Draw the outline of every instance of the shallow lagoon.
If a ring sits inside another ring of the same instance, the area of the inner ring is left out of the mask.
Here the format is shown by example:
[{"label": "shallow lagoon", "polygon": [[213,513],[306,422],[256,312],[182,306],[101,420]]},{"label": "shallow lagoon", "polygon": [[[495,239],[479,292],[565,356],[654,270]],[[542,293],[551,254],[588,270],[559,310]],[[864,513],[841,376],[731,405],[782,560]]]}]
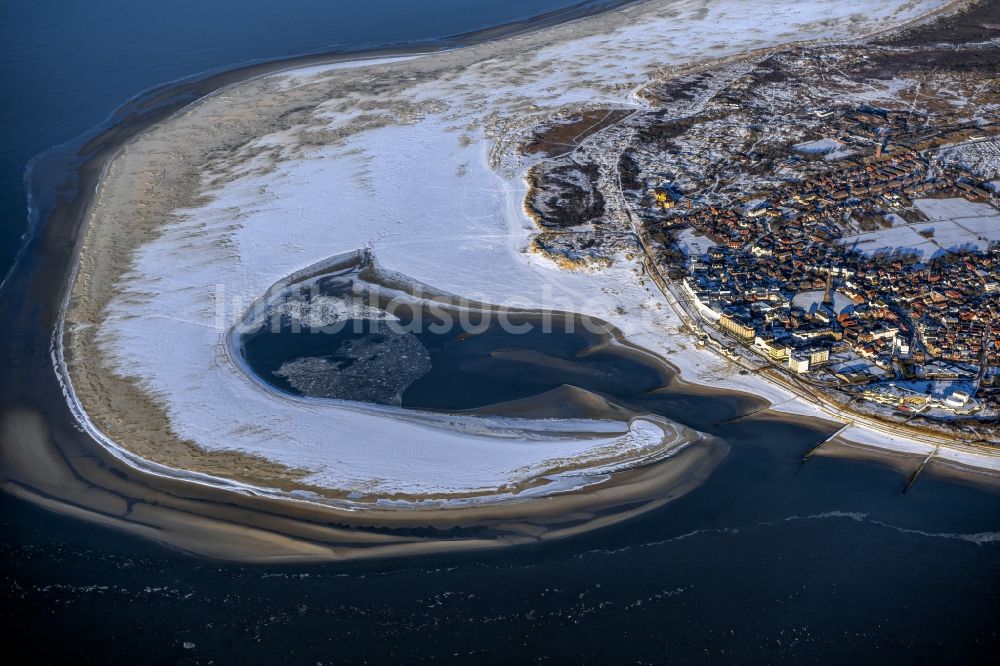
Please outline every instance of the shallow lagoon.
[{"label": "shallow lagoon", "polygon": [[378,272],[368,269],[339,270],[332,275],[313,276],[280,291],[239,338],[239,353],[256,377],[275,388],[297,395],[393,404],[407,408],[446,411],[482,410],[554,391],[563,387],[572,387],[619,401],[641,400],[644,393],[665,387],[672,373],[668,367],[650,354],[615,343],[613,328],[603,322],[566,313],[520,311],[470,303],[430,292],[418,285],[407,294],[361,278],[362,272],[370,278]]}]

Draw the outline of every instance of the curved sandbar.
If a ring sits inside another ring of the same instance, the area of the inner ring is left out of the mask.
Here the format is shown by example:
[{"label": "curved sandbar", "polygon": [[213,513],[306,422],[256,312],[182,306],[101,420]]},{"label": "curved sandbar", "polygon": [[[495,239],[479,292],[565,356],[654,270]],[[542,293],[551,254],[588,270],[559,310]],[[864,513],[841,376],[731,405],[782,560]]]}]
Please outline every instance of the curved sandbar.
[{"label": "curved sandbar", "polygon": [[501,547],[564,537],[617,522],[658,507],[700,485],[725,453],[726,446],[691,446],[683,449],[667,461],[616,473],[613,479],[578,492],[518,502],[422,510],[390,508],[344,509],[308,501],[261,496],[246,488],[228,491],[182,478],[153,474],[127,467],[112,455],[79,446],[80,442],[50,431],[43,417],[35,411],[7,410],[0,419],[0,464],[4,470],[1,489],[55,511],[126,531],[200,556],[250,562],[276,561],[295,562],[362,559]]},{"label": "curved sandbar", "polygon": [[[260,431],[263,402],[243,403],[252,388],[220,354],[222,333],[238,311],[273,281],[323,257],[355,247],[373,246],[389,267],[427,283],[496,303],[520,299],[523,305],[584,312],[607,319],[631,338],[652,336],[661,351],[671,346],[653,333],[678,327],[656,301],[655,290],[637,280],[638,266],[627,259],[601,273],[566,273],[522,252],[531,225],[521,215],[523,165],[508,150],[521,131],[547,114],[582,103],[639,104],[630,94],[643,77],[664,66],[792,41],[870,31],[916,17],[940,2],[887,2],[873,10],[864,3],[812,3],[811,8],[781,7],[786,23],[773,22],[752,33],[743,29],[737,7],[728,3],[653,3],[511,41],[411,60],[354,68],[312,69],[235,84],[193,105],[130,142],[108,168],[91,216],[66,317],[66,361],[73,388],[92,427],[137,462],[170,452],[170,467],[211,473],[226,465],[240,468],[242,498],[258,488],[293,487],[308,472],[272,458],[258,444],[301,435],[301,422],[275,419]],[[403,520],[465,525],[486,509],[477,506],[460,521],[443,512],[366,512],[366,521]],[[490,509],[533,514],[557,503],[587,502],[599,489]],[[616,475],[610,488],[655,469],[648,467]],[[31,474],[13,481],[18,488],[47,487]],[[5,456],[23,462],[23,451],[5,445]],[[691,446],[667,461],[676,470]],[[659,484],[654,503],[672,495]],[[28,428],[21,419],[7,428]]]}]

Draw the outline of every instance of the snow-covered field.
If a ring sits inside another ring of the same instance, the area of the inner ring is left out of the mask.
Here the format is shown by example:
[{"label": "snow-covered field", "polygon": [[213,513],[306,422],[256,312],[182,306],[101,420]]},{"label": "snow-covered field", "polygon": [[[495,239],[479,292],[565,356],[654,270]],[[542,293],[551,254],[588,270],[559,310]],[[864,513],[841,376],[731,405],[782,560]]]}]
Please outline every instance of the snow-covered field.
[{"label": "snow-covered field", "polygon": [[[799,293],[795,295],[792,301],[793,305],[809,311],[815,306],[822,303],[825,296],[825,290],[812,290]],[[855,304],[851,298],[840,292],[834,290],[833,297],[833,310],[839,314],[846,310],[850,311]]]},{"label": "snow-covered field", "polygon": [[959,198],[913,200],[914,206],[926,215],[930,221],[910,224],[895,224],[890,228],[844,237],[840,242],[868,255],[900,253],[914,254],[924,259],[929,259],[944,253],[971,250],[984,251],[992,244],[1000,241],[1000,212],[989,204],[973,202]]},{"label": "snow-covered field", "polygon": [[839,242],[858,252],[871,256],[881,254],[912,254],[924,259],[929,259],[941,252],[942,248],[931,239],[923,237],[919,232],[933,227],[925,222],[914,225],[894,226],[889,228],[843,237]]},{"label": "snow-covered field", "polygon": [[995,208],[988,204],[969,201],[962,198],[947,198],[943,199],[916,199],[913,203],[919,209],[932,221],[939,221],[981,218],[993,218],[995,223],[1000,216]]},{"label": "snow-covered field", "polygon": [[793,146],[793,149],[799,152],[807,154],[819,154],[824,155],[826,159],[830,160],[839,159],[851,155],[853,151],[849,149],[844,148],[845,144],[835,139],[827,138],[812,141],[800,143]]},{"label": "snow-covered field", "polygon": [[[764,396],[788,409],[814,415],[819,411],[791,400],[788,394],[756,377],[737,376],[723,360],[697,349],[679,331],[679,321],[652,284],[640,280],[637,264],[622,258],[607,270],[568,272],[524,251],[533,227],[523,214],[523,164],[509,153],[494,154],[494,141],[507,121],[580,102],[626,106],[640,104],[632,94],[647,74],[661,67],[799,40],[856,35],[908,20],[943,4],[940,0],[689,1],[650,2],[623,16],[636,17],[606,32],[551,45],[478,60],[472,49],[467,64],[430,81],[338,99],[305,122],[349,130],[345,139],[329,145],[303,147],[263,176],[249,171],[246,164],[234,163],[223,185],[206,185],[207,203],[179,211],[176,220],[136,253],[134,268],[124,279],[98,340],[120,372],[132,376],[164,405],[175,433],[207,450],[237,450],[310,471],[309,483],[359,493],[474,493],[529,479],[568,460],[585,466],[622,453],[639,457],[665,435],[653,423],[534,423],[535,437],[509,436],[512,424],[469,417],[452,426],[434,419],[400,418],[399,412],[283,397],[263,389],[229,361],[224,344],[226,331],[267,288],[289,274],[331,256],[369,247],[382,267],[449,292],[486,302],[567,310],[598,316],[618,326],[630,339],[665,356],[681,368],[685,379],[741,389]],[[349,133],[360,114],[398,108],[405,101],[420,110],[387,125]],[[289,86],[307,85],[312,76],[332,81],[365,65],[282,73]],[[296,136],[288,132],[259,138],[259,143],[291,148]],[[377,80],[381,68],[406,68],[412,61],[376,65],[370,75]],[[229,92],[203,104],[225,106]]]},{"label": "snow-covered field", "polygon": [[686,256],[699,256],[708,252],[711,248],[716,246],[716,243],[704,235],[697,234],[692,228],[686,228],[677,233],[677,245]]}]

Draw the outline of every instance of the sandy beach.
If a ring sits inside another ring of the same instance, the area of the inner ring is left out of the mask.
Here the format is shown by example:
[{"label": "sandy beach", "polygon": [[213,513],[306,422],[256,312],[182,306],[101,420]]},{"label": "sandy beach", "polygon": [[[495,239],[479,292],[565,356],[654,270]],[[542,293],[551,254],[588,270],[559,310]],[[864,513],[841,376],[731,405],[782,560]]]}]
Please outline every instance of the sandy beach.
[{"label": "sandy beach", "polygon": [[349,511],[300,500],[264,497],[244,492],[226,492],[214,487],[166,477],[123,470],[117,458],[80,449],[53,433],[38,412],[9,410],[0,421],[0,455],[4,471],[3,490],[55,511],[147,537],[179,550],[206,557],[251,562],[279,561],[299,562],[360,559],[499,547],[562,537],[618,522],[667,503],[698,486],[727,452],[721,442],[687,447],[667,462],[617,474],[613,482],[591,486],[583,492],[521,502],[449,509]]},{"label": "sandy beach", "polygon": [[[526,127],[548,114],[593,103],[636,104],[632,90],[666,67],[811,39],[858,37],[952,10],[960,3],[900,2],[870,17],[825,3],[812,14],[790,17],[797,28],[750,35],[724,3],[649,2],[537,31],[435,54],[398,54],[385,60],[317,64],[232,82],[129,139],[104,166],[99,186],[89,206],[52,354],[79,423],[106,448],[95,458],[50,430],[37,412],[9,411],[2,423],[5,489],[44,506],[128,530],[201,555],[228,559],[308,561],[425,553],[446,549],[487,548],[575,534],[655,508],[697,486],[725,454],[726,444],[689,432],[664,443],[677,449],[667,458],[642,466],[648,450],[622,438],[518,452],[516,474],[499,463],[514,450],[487,434],[481,440],[484,462],[442,483],[441,471],[455,462],[439,458],[466,435],[335,406],[305,405],[263,392],[226,358],[224,340],[228,328],[269,285],[328,256],[369,246],[387,267],[444,290],[499,304],[515,296],[535,305],[573,310],[581,306],[620,329],[622,338],[675,366],[686,381],[767,398],[789,418],[820,415],[758,377],[742,377],[682,337],[680,323],[628,259],[602,272],[568,273],[522,251],[532,230],[522,211],[524,166],[509,150]],[[647,48],[637,45],[670,25],[700,26],[714,11],[731,21],[733,32],[696,45],[688,35]],[[637,467],[596,478],[573,492],[523,493],[562,473],[597,469],[623,456]],[[924,449],[856,429],[847,439],[919,456]],[[498,495],[509,501],[421,510],[420,502]],[[332,424],[357,437],[357,447],[338,444],[330,454],[318,433]],[[444,262],[440,240],[449,237],[470,248],[468,265]],[[442,530],[484,529],[482,538],[447,539],[406,530],[419,525]],[[414,198],[436,183],[456,205]],[[436,166],[407,184],[413,165],[429,158]],[[609,53],[629,54],[614,67],[601,69]],[[411,214],[405,221],[390,193],[395,189]],[[336,183],[331,197],[315,191],[323,182]],[[976,464],[966,457],[952,456],[956,465]],[[421,446],[395,446],[409,437]]]}]

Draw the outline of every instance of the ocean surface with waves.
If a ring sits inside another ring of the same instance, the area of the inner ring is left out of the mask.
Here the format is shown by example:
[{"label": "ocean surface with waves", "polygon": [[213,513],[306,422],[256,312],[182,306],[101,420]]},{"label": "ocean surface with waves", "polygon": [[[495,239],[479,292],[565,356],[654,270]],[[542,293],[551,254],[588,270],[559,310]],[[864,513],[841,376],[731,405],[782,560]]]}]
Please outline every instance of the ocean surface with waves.
[{"label": "ocean surface with waves", "polygon": [[[733,451],[702,486],[665,507],[618,525],[567,540],[487,553],[325,566],[235,565],[192,558],[143,540],[45,511],[0,494],[0,621],[37,662],[149,663],[152,654],[165,663],[389,663],[534,661],[603,663],[746,662],[838,663],[859,661],[976,663],[1000,649],[1000,493],[929,468],[906,494],[907,465],[817,456],[801,463],[823,426],[769,418],[763,414],[733,422],[696,391],[669,395],[669,408],[695,427],[727,440]],[[117,107],[149,87],[210,71],[278,57],[397,44],[450,44],[453,36],[580,5],[569,0],[374,0],[362,3],[339,0],[170,2],[52,0],[44,3],[5,3],[0,22],[0,127],[0,275],[6,274],[28,226],[24,172],[33,157],[109,121]]]}]

